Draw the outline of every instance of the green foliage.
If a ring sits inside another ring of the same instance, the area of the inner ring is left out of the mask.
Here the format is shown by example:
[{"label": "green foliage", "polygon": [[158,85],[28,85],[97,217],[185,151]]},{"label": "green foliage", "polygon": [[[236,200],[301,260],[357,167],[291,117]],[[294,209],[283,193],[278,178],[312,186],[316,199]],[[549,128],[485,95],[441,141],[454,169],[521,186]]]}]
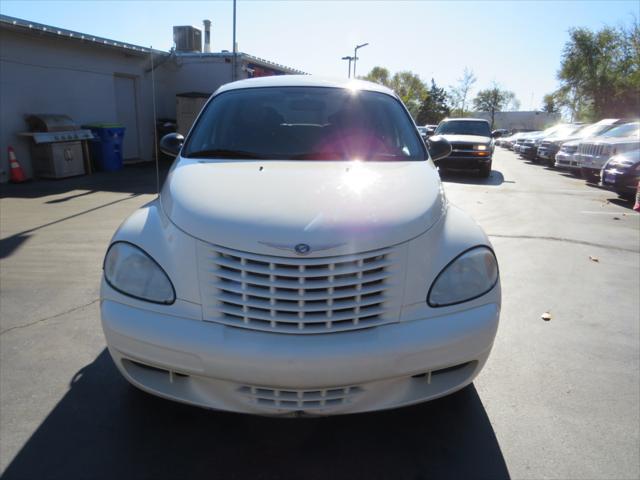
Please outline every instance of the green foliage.
[{"label": "green foliage", "polygon": [[449,115],[451,111],[448,102],[448,96],[444,89],[437,86],[433,78],[431,81],[431,86],[427,93],[427,95],[423,101],[417,114],[416,121],[417,125],[434,124],[438,124],[441,120]]},{"label": "green foliage", "polygon": [[376,66],[362,79],[377,83],[389,87],[390,85],[390,74],[389,70],[383,67]]},{"label": "green foliage", "polygon": [[497,84],[493,84],[490,88],[479,91],[473,101],[473,106],[476,111],[483,111],[488,112],[518,109],[519,103],[512,91],[501,89]]},{"label": "green foliage", "polygon": [[554,113],[558,111],[558,109],[556,97],[554,94],[548,94],[543,97],[543,104],[542,111],[548,113]]},{"label": "green foliage", "polygon": [[473,101],[473,106],[476,111],[491,112],[491,128],[493,128],[494,122],[495,112],[506,110],[517,110],[519,107],[519,102],[516,98],[514,93],[510,91],[502,89],[499,85],[494,82],[490,88],[479,91]]},{"label": "green foliage", "polygon": [[558,77],[562,85],[555,93],[561,105],[570,109],[574,118],[586,120],[595,120],[608,117],[622,117],[639,114],[640,108],[640,25],[636,19],[630,26],[617,28],[605,27],[598,31],[594,31],[584,28],[577,28],[570,31],[570,39],[565,45]]},{"label": "green foliage", "polygon": [[376,66],[363,79],[381,84],[393,89],[402,100],[413,117],[416,118],[419,109],[423,101],[427,95],[427,87],[422,81],[419,76],[409,71],[396,72],[391,78],[389,70],[385,68]]}]

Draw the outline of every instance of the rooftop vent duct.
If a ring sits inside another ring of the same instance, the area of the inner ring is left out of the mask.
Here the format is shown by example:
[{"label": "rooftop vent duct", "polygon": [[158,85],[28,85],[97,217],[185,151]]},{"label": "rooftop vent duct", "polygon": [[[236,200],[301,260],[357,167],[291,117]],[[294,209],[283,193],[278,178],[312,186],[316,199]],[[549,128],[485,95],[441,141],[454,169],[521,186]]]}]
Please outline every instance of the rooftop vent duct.
[{"label": "rooftop vent duct", "polygon": [[202,52],[202,31],[192,26],[173,26],[173,33],[176,52]]}]

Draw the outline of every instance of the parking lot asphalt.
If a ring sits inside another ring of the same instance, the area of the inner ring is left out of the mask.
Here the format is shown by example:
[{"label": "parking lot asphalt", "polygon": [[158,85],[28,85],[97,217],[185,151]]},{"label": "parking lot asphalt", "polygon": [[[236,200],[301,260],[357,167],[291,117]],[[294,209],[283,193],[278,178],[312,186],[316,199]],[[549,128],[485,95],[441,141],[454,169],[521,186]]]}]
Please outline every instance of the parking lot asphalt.
[{"label": "parking lot asphalt", "polygon": [[[529,163],[498,147],[491,178],[443,174],[448,200],[470,212],[491,237],[499,260],[503,292],[501,323],[492,355],[474,385],[448,397],[417,406],[385,412],[316,419],[276,419],[207,411],[166,401],[135,390],[119,376],[106,350],[99,321],[98,290],[102,259],[112,233],[126,216],[153,198],[155,175],[151,168],[128,168],[122,173],[2,187],[0,210],[0,469],[7,478],[407,478],[640,478],[640,297],[640,216],[613,194],[566,174]],[[543,312],[550,312],[551,321],[541,320]]]}]

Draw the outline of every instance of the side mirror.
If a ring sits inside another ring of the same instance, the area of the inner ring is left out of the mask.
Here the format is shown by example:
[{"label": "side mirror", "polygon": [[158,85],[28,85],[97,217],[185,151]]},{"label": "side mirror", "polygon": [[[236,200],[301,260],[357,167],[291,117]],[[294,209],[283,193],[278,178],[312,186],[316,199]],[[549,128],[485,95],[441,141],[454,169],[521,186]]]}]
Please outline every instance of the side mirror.
[{"label": "side mirror", "polygon": [[431,159],[435,162],[439,160],[443,159],[449,156],[452,151],[452,147],[448,140],[443,137],[439,135],[435,135],[428,138],[427,145],[428,149]]},{"label": "side mirror", "polygon": [[184,142],[184,136],[178,133],[169,133],[161,138],[159,146],[162,153],[172,157],[176,157],[179,153],[182,146]]}]

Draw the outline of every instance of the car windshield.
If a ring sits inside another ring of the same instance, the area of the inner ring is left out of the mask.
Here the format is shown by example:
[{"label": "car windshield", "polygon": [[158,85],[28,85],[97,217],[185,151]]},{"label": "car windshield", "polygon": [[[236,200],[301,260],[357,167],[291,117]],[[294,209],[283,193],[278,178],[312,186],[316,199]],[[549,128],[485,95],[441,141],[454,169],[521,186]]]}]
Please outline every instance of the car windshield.
[{"label": "car windshield", "polygon": [[248,159],[307,160],[344,160],[387,161],[424,160],[427,156],[422,140],[408,114],[397,99],[385,93],[337,88],[313,87],[267,87],[232,90],[218,95],[207,105],[189,136],[182,153],[184,157]]},{"label": "car windshield", "polygon": [[490,137],[491,135],[490,125],[484,121],[452,120],[450,121],[446,121],[440,124],[436,130],[435,135],[442,135],[451,134],[454,135],[470,135]]},{"label": "car windshield", "polygon": [[636,136],[640,136],[640,122],[633,122],[618,126],[609,130],[601,135],[603,137],[621,137]]},{"label": "car windshield", "polygon": [[581,125],[565,124],[554,127],[549,135],[551,135],[554,137],[566,137],[573,134],[583,126]]}]

